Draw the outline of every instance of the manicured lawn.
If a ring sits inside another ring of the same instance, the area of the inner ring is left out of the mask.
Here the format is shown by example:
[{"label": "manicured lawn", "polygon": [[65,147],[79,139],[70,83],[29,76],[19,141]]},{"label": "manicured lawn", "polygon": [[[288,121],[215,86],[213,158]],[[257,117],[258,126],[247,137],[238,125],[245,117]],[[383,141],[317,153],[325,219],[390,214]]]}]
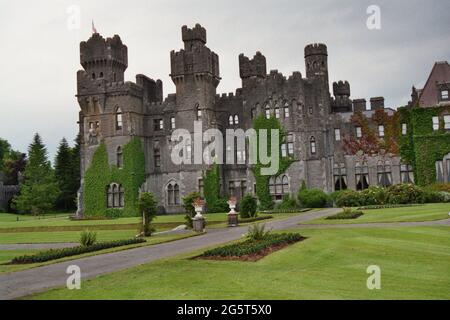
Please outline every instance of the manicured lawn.
[{"label": "manicured lawn", "polygon": [[32,268],[64,261],[72,260],[84,257],[114,252],[124,250],[130,249],[138,247],[151,245],[178,240],[194,236],[198,234],[191,232],[180,234],[165,234],[157,235],[150,237],[146,238],[147,242],[139,244],[135,244],[121,247],[112,248],[90,253],[64,258],[43,263],[39,263],[19,265],[4,265],[11,261],[14,257],[19,256],[33,254],[38,252],[41,250],[0,250],[0,274],[3,273],[13,272]]},{"label": "manicured lawn", "polygon": [[[409,228],[369,229],[355,229],[305,230],[298,231],[309,239],[276,252],[255,263],[241,262],[193,260],[188,258],[201,253],[197,252],[189,255],[163,260],[92,279],[83,281],[81,290],[54,289],[31,297],[37,299],[243,299],[450,299],[450,227],[410,227]],[[367,290],[366,283],[368,276],[366,270],[369,265],[378,265],[381,269],[381,290]]]},{"label": "manicured lawn", "polygon": [[450,207],[450,203],[442,203],[438,204],[426,204],[422,206],[418,206],[394,208],[378,209],[364,210],[364,215],[356,219],[346,220],[327,220],[324,218],[306,222],[305,224],[349,224],[362,223],[385,222],[399,222],[422,221],[426,221],[441,220],[449,218]]}]

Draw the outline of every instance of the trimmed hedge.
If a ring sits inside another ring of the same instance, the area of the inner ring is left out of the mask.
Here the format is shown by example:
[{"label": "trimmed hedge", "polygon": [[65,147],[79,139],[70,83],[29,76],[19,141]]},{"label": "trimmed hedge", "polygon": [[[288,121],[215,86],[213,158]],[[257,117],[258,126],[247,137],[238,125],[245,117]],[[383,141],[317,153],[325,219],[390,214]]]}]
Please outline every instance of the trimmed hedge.
[{"label": "trimmed hedge", "polygon": [[305,209],[277,209],[261,211],[258,213],[267,214],[273,214],[290,213],[301,213],[306,212],[312,210],[308,208],[303,208]]},{"label": "trimmed hedge", "polygon": [[256,254],[272,246],[284,244],[288,244],[293,243],[300,241],[304,239],[300,234],[292,233],[286,234],[278,234],[268,235],[262,240],[257,241],[251,240],[247,240],[243,242],[229,245],[212,249],[204,252],[200,257],[212,257],[216,256],[223,257],[240,257],[242,256]]},{"label": "trimmed hedge", "polygon": [[241,223],[247,223],[260,221],[272,219],[274,217],[272,216],[261,216],[257,217],[247,218],[242,218],[238,221]]},{"label": "trimmed hedge", "polygon": [[385,205],[372,205],[359,207],[357,210],[370,210],[381,209],[394,208],[413,207],[423,206],[423,204],[389,204]]},{"label": "trimmed hedge", "polygon": [[111,248],[147,242],[146,240],[141,238],[135,238],[137,239],[118,240],[114,241],[97,243],[90,246],[80,246],[68,248],[56,249],[52,249],[45,251],[43,251],[33,255],[27,255],[16,257],[12,259],[11,264],[24,264],[45,262],[71,256],[73,256],[93,252]]},{"label": "trimmed hedge", "polygon": [[299,193],[298,194],[298,199],[300,203],[303,207],[310,208],[322,208],[326,207],[327,204],[329,199],[327,194],[321,190],[317,189],[300,189]]},{"label": "trimmed hedge", "polygon": [[342,212],[332,216],[327,217],[326,220],[339,220],[356,219],[363,215],[363,212],[359,211],[344,211]]}]

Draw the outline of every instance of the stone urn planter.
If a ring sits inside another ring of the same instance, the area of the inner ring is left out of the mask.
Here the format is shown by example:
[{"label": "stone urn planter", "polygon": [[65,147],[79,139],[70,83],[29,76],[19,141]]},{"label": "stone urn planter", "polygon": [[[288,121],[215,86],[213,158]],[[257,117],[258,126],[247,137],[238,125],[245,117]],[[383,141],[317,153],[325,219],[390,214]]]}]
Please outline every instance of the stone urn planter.
[{"label": "stone urn planter", "polygon": [[203,199],[198,198],[193,201],[193,204],[196,214],[192,219],[193,221],[193,230],[196,232],[205,232],[205,219],[202,214],[203,210],[205,204]]},{"label": "stone urn planter", "polygon": [[230,198],[228,201],[228,206],[229,204],[230,211],[228,214],[228,226],[230,227],[234,227],[238,226],[238,214],[235,210],[237,202],[237,199],[234,197],[230,197]]}]

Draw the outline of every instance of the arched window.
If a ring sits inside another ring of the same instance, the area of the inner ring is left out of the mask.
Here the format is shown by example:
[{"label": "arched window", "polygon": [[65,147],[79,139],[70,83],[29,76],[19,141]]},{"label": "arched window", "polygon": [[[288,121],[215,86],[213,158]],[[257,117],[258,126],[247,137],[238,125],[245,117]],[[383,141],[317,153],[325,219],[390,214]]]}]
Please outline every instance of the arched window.
[{"label": "arched window", "polygon": [[100,72],[99,77],[99,78],[103,78],[104,76],[103,72]]},{"label": "arched window", "polygon": [[167,193],[167,201],[168,205],[179,205],[180,203],[180,191],[178,183],[172,182],[168,184],[166,189]]},{"label": "arched window", "polygon": [[274,110],[276,120],[277,119],[281,118],[280,117],[280,108],[278,107],[277,106]]},{"label": "arched window", "polygon": [[356,188],[358,191],[363,190],[369,188],[369,179],[368,166],[366,162],[363,162],[362,165],[360,163],[356,163],[355,168]]},{"label": "arched window", "polygon": [[202,119],[202,111],[198,105],[197,105],[196,109],[196,113],[197,121],[201,121]]},{"label": "arched window", "polygon": [[335,191],[344,190],[348,189],[347,188],[347,177],[345,163],[336,164],[338,163],[334,164],[333,174],[334,176]]},{"label": "arched window", "polygon": [[107,207],[110,208],[124,208],[124,189],[122,185],[115,183],[111,183],[107,188]]},{"label": "arched window", "polygon": [[229,121],[229,125],[233,125],[233,117],[234,116],[230,115],[228,121]]},{"label": "arched window", "polygon": [[122,148],[120,145],[117,149],[116,156],[117,154],[117,161],[116,163],[118,168],[122,168],[123,166],[123,153]]},{"label": "arched window", "polygon": [[116,122],[116,130],[118,130],[122,129],[123,126],[122,111],[120,107],[119,106],[116,110],[116,116],[115,114]]},{"label": "arched window", "polygon": [[310,140],[310,150],[312,155],[315,155],[316,153],[316,141],[315,137],[311,137]]},{"label": "arched window", "polygon": [[289,192],[289,180],[287,176],[285,174],[282,179],[282,188],[283,194],[288,194]]},{"label": "arched window", "polygon": [[238,125],[239,123],[239,116],[238,115],[234,115],[234,125]]},{"label": "arched window", "polygon": [[155,168],[160,168],[161,166],[161,153],[159,147],[155,147],[154,150],[154,164]]},{"label": "arched window", "polygon": [[265,113],[266,119],[269,119],[271,115],[270,112],[270,106],[267,104],[265,108]]},{"label": "arched window", "polygon": [[392,179],[391,166],[389,161],[383,162],[384,161],[379,161],[377,167],[378,184],[383,187],[387,187],[392,185]]},{"label": "arched window", "polygon": [[269,191],[271,195],[274,200],[282,200],[284,195],[289,193],[289,180],[287,176],[283,175],[284,176],[272,177],[269,180]]},{"label": "arched window", "polygon": [[96,77],[95,73],[92,73],[92,79],[95,80],[96,78]]},{"label": "arched window", "polygon": [[284,108],[284,116],[285,118],[289,118],[290,116],[290,112],[289,105],[286,101]]}]

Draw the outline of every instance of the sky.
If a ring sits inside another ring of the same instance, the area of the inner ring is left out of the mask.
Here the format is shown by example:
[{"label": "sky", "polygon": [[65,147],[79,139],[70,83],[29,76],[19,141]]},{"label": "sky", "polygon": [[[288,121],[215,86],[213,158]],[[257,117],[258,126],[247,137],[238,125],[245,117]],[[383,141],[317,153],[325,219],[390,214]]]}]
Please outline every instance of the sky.
[{"label": "sky", "polygon": [[[182,49],[181,26],[199,23],[207,29],[208,46],[219,55],[221,80],[217,93],[234,92],[241,84],[238,66],[238,55],[242,53],[251,57],[259,50],[266,56],[268,72],[275,69],[287,76],[298,70],[305,76],[304,47],[310,43],[324,43],[328,45],[330,82],[347,79],[351,86],[351,99],[384,96],[386,106],[395,108],[408,103],[412,85],[423,87],[435,61],[450,60],[450,1],[446,0],[288,0],[213,0],[206,1],[102,0],[90,1],[42,0],[38,1],[0,0],[0,74],[2,78],[0,86],[0,137],[8,140],[14,149],[25,152],[35,132],[39,132],[48,148],[49,155],[52,160],[60,140],[64,137],[72,143],[79,129],[77,124],[79,108],[76,99],[76,71],[82,68],[79,63],[79,43],[90,38],[92,19],[98,32],[106,38],[118,33],[128,48],[128,68],[125,76],[127,81],[135,81],[135,75],[142,73],[154,79],[162,79],[164,86],[164,96],[175,91],[170,76],[170,51]],[[367,10],[370,5],[376,5],[380,10],[380,29],[369,29],[366,24],[369,17]]]}]

